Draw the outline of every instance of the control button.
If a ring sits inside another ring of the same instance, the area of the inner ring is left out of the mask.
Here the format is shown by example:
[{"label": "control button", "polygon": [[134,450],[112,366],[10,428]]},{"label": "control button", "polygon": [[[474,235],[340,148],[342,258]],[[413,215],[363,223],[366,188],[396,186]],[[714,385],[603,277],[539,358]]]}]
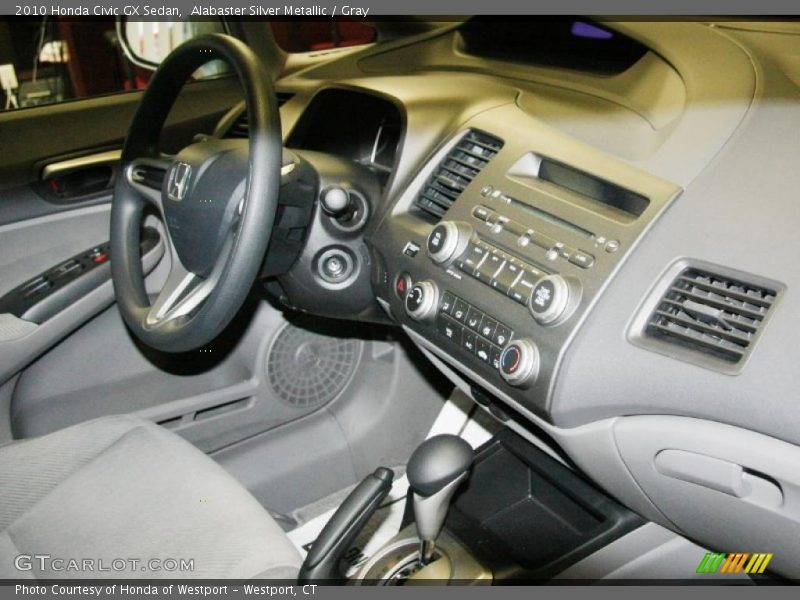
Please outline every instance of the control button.
[{"label": "control button", "polygon": [[484,338],[491,340],[494,335],[498,324],[497,321],[485,314],[480,325],[479,332]]},{"label": "control button", "polygon": [[435,316],[438,305],[438,287],[432,281],[422,281],[412,286],[405,298],[405,305],[406,311],[411,318],[419,321],[423,321]]},{"label": "control button", "polygon": [[442,223],[434,228],[429,235],[427,242],[427,247],[430,254],[440,253],[447,243],[448,242],[448,238],[451,232],[449,226],[448,228],[449,223]]},{"label": "control button", "polygon": [[486,225],[490,228],[497,224],[501,217],[502,216],[497,213],[493,211],[489,213],[486,219]]},{"label": "control button", "polygon": [[455,303],[455,296],[449,292],[445,292],[442,297],[442,300],[440,306],[440,312],[444,313],[451,316]]},{"label": "control button", "polygon": [[464,329],[462,333],[461,346],[470,353],[473,354],[476,352],[476,344],[477,336],[473,333],[465,329]]},{"label": "control button", "polygon": [[395,295],[401,300],[405,300],[405,297],[412,285],[412,280],[410,274],[404,271],[397,275],[394,285]]},{"label": "control button", "polygon": [[41,284],[46,281],[44,276],[40,276],[23,285],[20,290],[21,292],[25,292],[37,287]]},{"label": "control button", "polygon": [[516,282],[513,287],[509,289],[507,295],[520,304],[526,305],[536,284],[540,277],[537,269],[535,273],[527,267],[523,273]]},{"label": "control button", "polygon": [[619,250],[620,245],[619,241],[615,240],[610,240],[608,241],[607,241],[604,248],[606,252],[610,253],[614,253],[618,250]]},{"label": "control button", "polygon": [[561,317],[566,309],[569,297],[569,287],[565,279],[559,275],[548,275],[537,282],[530,296],[529,309],[536,320],[542,324],[549,324]]},{"label": "control button", "polygon": [[[70,272],[81,265],[74,259],[72,259],[54,268],[51,272],[53,276],[58,277]],[[95,256],[105,256],[107,259],[107,254],[97,247],[90,256],[94,262]]]},{"label": "control button", "polygon": [[565,245],[558,245],[557,248],[560,257],[566,260],[570,260],[570,259],[574,252],[577,252],[577,250],[569,246]]},{"label": "control button", "polygon": [[532,243],[546,250],[549,250],[555,246],[558,241],[546,235],[535,231],[533,231],[528,234]]},{"label": "control button", "polygon": [[491,227],[492,233],[498,234],[502,232],[509,221],[505,217],[499,216]]},{"label": "control button", "polygon": [[420,249],[419,245],[413,242],[409,241],[405,246],[403,252],[407,256],[413,258],[417,255]]},{"label": "control button", "polygon": [[530,296],[530,289],[526,292],[525,288],[518,284],[512,287],[507,293],[508,296],[515,301],[521,304],[526,305]]},{"label": "control button", "polygon": [[436,226],[431,232],[427,241],[427,248],[429,256],[435,263],[440,264],[444,263],[461,254],[465,251],[470,238],[472,235],[472,228],[467,224],[448,221],[443,221]]},{"label": "control button", "polygon": [[481,267],[481,272],[488,276],[489,281],[494,278],[497,273],[499,272],[505,261],[503,253],[496,249],[487,258],[483,265]]},{"label": "control button", "polygon": [[524,248],[528,246],[531,242],[531,238],[529,233],[526,232],[519,237],[516,242],[519,247]]},{"label": "control button", "polygon": [[484,197],[488,196],[492,193],[493,189],[493,187],[489,185],[486,185],[481,188],[480,192],[481,196],[485,196]]},{"label": "control button", "polygon": [[470,307],[468,311],[466,319],[466,323],[467,327],[476,332],[480,330],[481,322],[483,318],[483,313],[474,307]]},{"label": "control button", "polygon": [[512,220],[506,222],[504,227],[505,231],[517,237],[519,237],[526,234],[527,230],[524,226],[517,222]]},{"label": "control button", "polygon": [[437,329],[440,334],[455,343],[460,345],[463,329],[461,325],[448,317],[441,315],[437,318]]},{"label": "control button", "polygon": [[43,292],[51,287],[51,282],[44,280],[33,286],[28,286],[24,294],[24,298],[28,298]]},{"label": "control button", "polygon": [[[76,273],[78,271],[84,270],[82,264],[74,261],[72,264],[62,266],[52,274],[52,279],[57,280]],[[92,260],[95,264],[101,264],[109,258],[107,252],[93,257]]]},{"label": "control button", "polygon": [[559,250],[556,248],[552,248],[546,252],[545,257],[548,260],[552,261],[556,260],[559,256]]},{"label": "control button", "polygon": [[491,213],[491,209],[483,206],[477,206],[473,208],[472,215],[479,220],[485,222]]},{"label": "control button", "polygon": [[595,260],[593,256],[580,250],[575,250],[569,258],[569,262],[578,266],[585,269],[589,268],[593,266]]},{"label": "control button", "polygon": [[499,369],[500,365],[500,358],[502,351],[499,347],[492,345],[490,347],[490,363],[493,368]]},{"label": "control button", "polygon": [[[92,262],[96,264],[102,264],[108,260],[109,256],[107,252],[100,252],[92,255]],[[75,265],[74,269],[76,267],[79,265]]]},{"label": "control button", "polygon": [[494,280],[492,282],[492,287],[505,294],[507,294],[519,276],[521,272],[519,265],[506,261],[501,268],[499,272],[495,274]]},{"label": "control button", "polygon": [[456,298],[453,310],[452,309],[451,315],[458,321],[462,323],[466,322],[467,313],[469,309],[469,305],[463,300],[459,298]]},{"label": "control button", "polygon": [[540,361],[538,349],[534,343],[526,339],[514,340],[503,350],[499,362],[499,371],[502,377],[510,384],[516,386],[522,386],[532,383],[538,375]]},{"label": "control button", "polygon": [[527,275],[533,277],[535,281],[547,274],[545,272],[529,264],[525,264],[525,268]]},{"label": "control button", "polygon": [[502,262],[496,254],[492,253],[487,253],[487,255],[478,266],[478,267],[473,273],[473,277],[489,285],[494,275]]},{"label": "control button", "polygon": [[480,337],[478,337],[476,341],[476,354],[478,358],[482,361],[487,364],[491,364],[491,344],[486,340]]},{"label": "control button", "polygon": [[320,199],[321,204],[324,211],[333,216],[340,216],[345,214],[348,210],[351,204],[351,200],[347,190],[338,186],[331,186],[322,192]]},{"label": "control button", "polygon": [[458,265],[461,270],[471,275],[473,275],[477,267],[483,260],[487,252],[487,250],[482,246],[478,244],[469,244],[463,258]]},{"label": "control button", "polygon": [[506,326],[499,322],[496,327],[495,332],[491,339],[496,344],[501,347],[506,346],[509,342],[512,336],[512,331]]}]

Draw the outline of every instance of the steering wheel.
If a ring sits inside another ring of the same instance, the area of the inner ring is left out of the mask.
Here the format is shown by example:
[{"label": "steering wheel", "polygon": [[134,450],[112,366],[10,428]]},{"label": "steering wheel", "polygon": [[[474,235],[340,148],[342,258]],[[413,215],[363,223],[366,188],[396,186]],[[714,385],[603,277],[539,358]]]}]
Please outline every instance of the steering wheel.
[{"label": "steering wheel", "polygon": [[[192,351],[209,343],[226,327],[244,302],[263,261],[270,237],[279,195],[282,157],[281,127],[276,94],[269,74],[251,48],[231,36],[213,34],[196,37],[182,44],[169,54],[154,74],[135,113],[121,155],[120,174],[115,185],[111,216],[111,269],[116,298],[123,318],[134,335],[147,345],[168,352]],[[159,154],[157,146],[166,118],[185,82],[200,66],[218,58],[230,64],[244,90],[249,126],[249,140],[209,139],[190,144],[173,157]],[[152,304],[146,292],[138,245],[141,227],[147,205],[154,207],[163,219],[171,267],[166,282]]]}]

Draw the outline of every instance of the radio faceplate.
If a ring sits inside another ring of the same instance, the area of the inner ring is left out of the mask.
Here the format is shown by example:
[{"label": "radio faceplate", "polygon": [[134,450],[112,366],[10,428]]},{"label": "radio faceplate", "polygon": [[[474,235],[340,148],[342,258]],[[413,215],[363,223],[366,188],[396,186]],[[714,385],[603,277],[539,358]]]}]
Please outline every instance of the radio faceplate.
[{"label": "radio faceplate", "polygon": [[[514,108],[504,107],[482,114],[468,125],[505,141],[503,147],[456,199],[437,224],[414,212],[413,200],[431,172],[464,133],[446,143],[396,201],[367,241],[376,256],[373,283],[377,296],[389,306],[394,319],[439,346],[452,365],[468,378],[473,374],[499,388],[530,411],[549,420],[550,399],[558,367],[578,327],[605,286],[647,227],[679,192],[679,188],[581,144],[580,152],[574,152],[575,142],[529,118],[531,132],[509,131],[506,123],[520,121],[502,116]],[[591,164],[606,178],[649,199],[646,210],[636,219],[618,219],[606,210],[592,211],[570,190],[519,173],[520,158],[534,152],[570,164],[565,156],[592,156]],[[513,332],[515,354],[506,361],[509,368],[523,364],[533,370],[525,377],[502,372],[501,352],[510,346],[497,344],[448,312],[451,299]],[[437,303],[429,318],[411,318],[406,311],[404,294],[397,291],[394,284],[402,279],[405,291],[422,281],[427,290],[436,287]],[[524,142],[528,140],[538,140],[536,148]]]}]

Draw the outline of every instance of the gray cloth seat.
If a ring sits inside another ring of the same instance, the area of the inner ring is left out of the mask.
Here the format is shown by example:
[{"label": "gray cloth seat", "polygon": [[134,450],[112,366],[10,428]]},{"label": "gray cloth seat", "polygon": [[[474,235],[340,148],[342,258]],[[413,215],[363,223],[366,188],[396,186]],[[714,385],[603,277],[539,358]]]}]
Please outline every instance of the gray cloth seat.
[{"label": "gray cloth seat", "polygon": [[[144,420],[119,415],[87,422],[38,438],[14,442],[0,448],[0,578],[91,578],[95,577],[198,578],[295,578],[302,560],[297,550],[267,512],[242,486],[210,458],[173,433]],[[70,570],[87,559],[95,561],[91,570]],[[142,566],[159,567],[152,559],[161,561],[159,571],[144,571]],[[45,565],[35,555],[50,555]],[[123,570],[114,570],[123,565],[118,559],[128,561]]]}]

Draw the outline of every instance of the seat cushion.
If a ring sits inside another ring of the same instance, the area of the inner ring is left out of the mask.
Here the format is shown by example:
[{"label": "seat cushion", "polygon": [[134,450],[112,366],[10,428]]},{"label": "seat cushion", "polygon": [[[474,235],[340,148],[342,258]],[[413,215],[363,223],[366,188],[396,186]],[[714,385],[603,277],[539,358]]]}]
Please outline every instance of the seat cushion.
[{"label": "seat cushion", "polygon": [[[154,578],[248,578],[257,577],[294,578],[302,561],[298,552],[269,514],[241,485],[211,459],[178,436],[150,422],[127,416],[113,416],[87,422],[38,438],[15,442],[0,448],[0,578],[43,578],[141,577]],[[20,555],[50,555],[45,565],[37,559],[16,561],[22,567],[32,564],[30,570],[18,570],[14,558]],[[77,559],[81,569],[73,570],[69,559]],[[86,560],[94,561],[89,569]]]}]

